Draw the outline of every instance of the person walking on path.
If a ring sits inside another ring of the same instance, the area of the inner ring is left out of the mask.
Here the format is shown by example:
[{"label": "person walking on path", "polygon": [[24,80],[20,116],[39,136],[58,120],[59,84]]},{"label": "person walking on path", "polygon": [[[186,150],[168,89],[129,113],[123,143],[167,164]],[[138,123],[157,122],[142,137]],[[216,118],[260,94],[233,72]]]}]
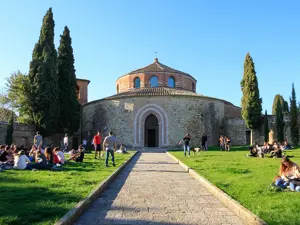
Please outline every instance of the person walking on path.
[{"label": "person walking on path", "polygon": [[43,142],[43,138],[40,134],[39,131],[37,131],[35,136],[34,137],[34,145],[37,147],[42,146]]},{"label": "person walking on path", "polygon": [[107,168],[108,166],[109,153],[110,155],[111,153],[112,158],[112,162],[113,166],[115,166],[114,159],[114,152],[116,152],[117,147],[116,143],[116,139],[113,135],[113,132],[109,132],[109,136],[106,137],[103,142],[103,149],[107,150],[106,151],[106,155],[105,164]]},{"label": "person walking on path", "polygon": [[64,146],[64,150],[62,151],[67,152],[68,150],[68,134],[65,134],[64,141],[63,139]]},{"label": "person walking on path", "polygon": [[204,151],[208,150],[207,145],[207,135],[204,133],[201,138],[202,146],[202,150],[206,150]]},{"label": "person walking on path", "polygon": [[184,149],[184,156],[186,156],[186,151],[188,151],[188,155],[190,158],[190,142],[191,138],[189,134],[187,133],[184,137],[179,143],[180,145],[183,140],[184,142],[184,147],[183,145]]},{"label": "person walking on path", "polygon": [[95,159],[97,159],[97,152],[99,152],[99,158],[101,158],[101,142],[102,136],[101,138],[100,132],[96,132],[98,133],[94,136],[93,142],[95,150]]}]

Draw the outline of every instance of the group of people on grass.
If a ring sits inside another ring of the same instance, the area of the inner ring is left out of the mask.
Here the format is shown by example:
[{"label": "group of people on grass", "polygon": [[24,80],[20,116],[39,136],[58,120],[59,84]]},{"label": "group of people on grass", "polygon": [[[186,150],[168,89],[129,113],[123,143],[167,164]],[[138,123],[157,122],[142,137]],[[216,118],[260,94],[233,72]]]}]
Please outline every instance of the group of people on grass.
[{"label": "group of people on grass", "polygon": [[231,141],[229,137],[227,136],[220,135],[219,140],[220,150],[223,151],[230,151],[230,145]]},{"label": "group of people on grass", "polygon": [[[187,134],[181,139],[180,140],[178,144],[179,145],[181,145],[183,143],[184,156],[186,156],[188,152],[188,156],[190,157],[191,145],[190,147],[191,139],[191,135],[189,133],[185,133]],[[208,139],[207,135],[204,133],[201,138],[201,149],[205,151],[209,150],[208,149],[208,142],[207,144]]]},{"label": "group of people on grass", "polygon": [[28,170],[50,170],[48,169],[56,170],[60,169],[62,165],[66,164],[66,161],[70,161],[83,162],[84,156],[84,149],[81,144],[77,150],[73,149],[67,152],[69,158],[65,160],[65,154],[63,150],[66,150],[66,148],[62,149],[59,147],[52,148],[50,147],[43,148],[43,140],[41,136],[38,131],[34,138],[34,145],[29,149],[22,146],[19,147],[13,144],[9,146],[10,145],[0,145],[0,169],[1,171],[9,169]]},{"label": "group of people on grass", "polygon": [[93,158],[97,159],[97,155],[99,155],[99,159],[103,157],[105,150],[105,166],[108,167],[109,156],[111,155],[112,161],[112,165],[115,166],[114,155],[115,152],[125,154],[123,153],[127,153],[126,147],[122,145],[121,144],[120,149],[117,150],[117,146],[116,139],[113,135],[113,132],[109,132],[109,136],[105,137],[102,143],[102,138],[100,132],[96,132],[98,133],[94,136],[92,143],[94,146],[95,153],[95,157]]},{"label": "group of people on grass", "polygon": [[270,158],[282,158],[284,154],[284,150],[293,149],[293,145],[292,147],[287,141],[282,142],[282,143],[275,141],[274,140],[273,144],[269,144],[268,142],[264,142],[264,145],[261,146],[257,143],[251,146],[249,146],[249,153],[247,156],[253,157],[257,157],[264,158],[266,154],[270,154],[269,157]]}]

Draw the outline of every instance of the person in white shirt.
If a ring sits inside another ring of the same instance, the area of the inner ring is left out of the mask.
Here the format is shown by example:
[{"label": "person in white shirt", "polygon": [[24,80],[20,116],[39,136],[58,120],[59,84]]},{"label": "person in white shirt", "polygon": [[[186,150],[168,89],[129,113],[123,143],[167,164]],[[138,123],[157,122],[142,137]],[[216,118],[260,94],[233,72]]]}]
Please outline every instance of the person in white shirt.
[{"label": "person in white shirt", "polygon": [[58,156],[59,164],[64,164],[65,160],[65,158],[64,154],[59,147],[55,147],[57,148],[54,148],[54,151],[57,156]]},{"label": "person in white shirt", "polygon": [[64,151],[66,152],[68,149],[68,134],[65,134],[64,141],[63,140],[64,144]]},{"label": "person in white shirt", "polygon": [[31,162],[27,156],[26,157],[25,152],[26,151],[22,150],[20,151],[19,151],[18,155],[15,157],[14,164],[13,168],[16,169],[22,170],[27,169],[31,169],[30,162],[31,164]]}]

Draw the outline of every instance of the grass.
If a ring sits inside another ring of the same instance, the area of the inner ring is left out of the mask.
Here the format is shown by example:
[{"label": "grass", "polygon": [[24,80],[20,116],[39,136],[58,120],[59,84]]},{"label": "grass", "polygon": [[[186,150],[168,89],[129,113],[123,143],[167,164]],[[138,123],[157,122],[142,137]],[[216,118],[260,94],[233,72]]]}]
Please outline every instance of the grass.
[{"label": "grass", "polygon": [[[64,166],[64,171],[25,171],[9,170],[0,173],[0,225],[23,225],[27,224],[38,225],[48,225],[53,224],[79,201],[84,198],[102,181],[115,171],[125,160],[129,158],[132,154],[115,154],[115,159],[116,167],[105,168],[104,160],[93,160],[94,154],[86,154],[83,163],[71,162]],[[111,166],[111,159],[109,163]]]},{"label": "grass", "polygon": [[[300,214],[298,210],[300,207],[300,193],[292,192],[279,192],[270,188],[270,184],[273,180],[274,176],[278,174],[281,159],[267,158],[260,158],[244,157],[248,152],[245,147],[237,147],[228,152],[221,152],[217,147],[206,152],[201,152],[189,158],[185,158],[182,151],[170,152],[180,160],[206,178],[243,205],[269,224],[275,225],[300,224]],[[290,159],[300,165],[300,148],[287,151],[287,154],[295,157]]]}]

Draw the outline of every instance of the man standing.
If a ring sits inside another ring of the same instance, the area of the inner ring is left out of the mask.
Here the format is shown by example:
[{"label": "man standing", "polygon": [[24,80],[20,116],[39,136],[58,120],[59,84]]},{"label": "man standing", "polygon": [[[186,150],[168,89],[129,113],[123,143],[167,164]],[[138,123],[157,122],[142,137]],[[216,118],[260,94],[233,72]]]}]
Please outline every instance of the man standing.
[{"label": "man standing", "polygon": [[39,133],[39,131],[37,131],[35,136],[34,137],[34,145],[37,147],[42,146],[43,142],[43,138],[42,137]]},{"label": "man standing", "polygon": [[205,150],[206,152],[207,148],[207,135],[204,133],[201,138],[202,146],[202,150]]},{"label": "man standing", "polygon": [[64,152],[67,152],[68,148],[68,134],[65,134],[64,141],[63,139],[64,147]]},{"label": "man standing", "polygon": [[94,137],[93,142],[95,150],[95,159],[97,159],[97,152],[99,152],[99,159],[101,156],[101,138],[99,130],[96,135]]},{"label": "man standing", "polygon": [[104,140],[103,145],[103,149],[107,150],[106,151],[106,157],[105,161],[106,167],[108,167],[108,163],[109,155],[110,153],[112,157],[112,162],[113,166],[115,166],[114,159],[114,152],[115,152],[117,148],[116,143],[116,139],[113,135],[113,132],[109,132],[109,136],[107,136]]},{"label": "man standing", "polygon": [[189,134],[187,133],[182,140],[181,140],[179,144],[181,143],[181,141],[184,141],[184,156],[186,156],[186,151],[188,151],[188,155],[190,158],[190,140],[191,138]]}]

